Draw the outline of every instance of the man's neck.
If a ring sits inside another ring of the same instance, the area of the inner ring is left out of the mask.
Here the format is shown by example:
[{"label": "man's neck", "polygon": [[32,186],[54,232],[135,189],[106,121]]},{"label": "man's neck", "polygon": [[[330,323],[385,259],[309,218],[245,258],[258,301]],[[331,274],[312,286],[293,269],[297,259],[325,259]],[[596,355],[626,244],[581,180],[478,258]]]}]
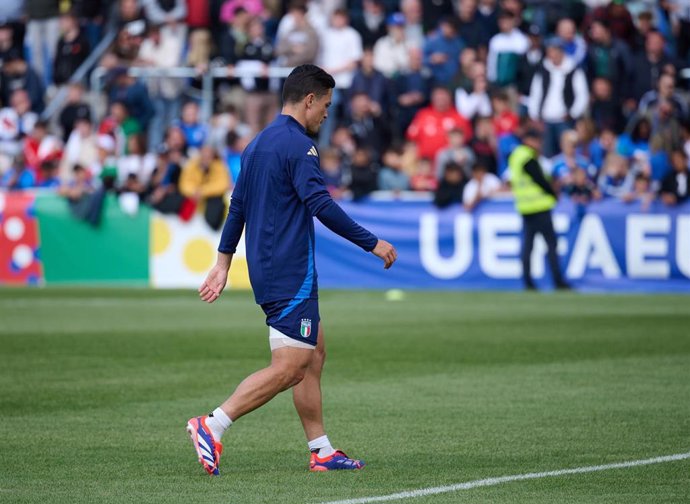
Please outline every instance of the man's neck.
[{"label": "man's neck", "polygon": [[284,115],[290,116],[306,129],[306,115],[304,111],[299,109],[295,106],[289,105],[289,104],[283,106],[281,113]]}]

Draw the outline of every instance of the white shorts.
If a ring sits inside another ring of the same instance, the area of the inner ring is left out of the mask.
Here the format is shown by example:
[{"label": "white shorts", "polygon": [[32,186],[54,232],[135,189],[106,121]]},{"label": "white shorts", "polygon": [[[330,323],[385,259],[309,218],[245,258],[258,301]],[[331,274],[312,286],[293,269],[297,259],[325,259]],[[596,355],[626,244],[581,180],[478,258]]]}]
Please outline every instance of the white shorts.
[{"label": "white shorts", "polygon": [[293,338],[291,338],[274,328],[269,326],[269,340],[271,351],[275,350],[279,348],[288,347],[308,349],[313,350],[315,346],[297,340]]}]

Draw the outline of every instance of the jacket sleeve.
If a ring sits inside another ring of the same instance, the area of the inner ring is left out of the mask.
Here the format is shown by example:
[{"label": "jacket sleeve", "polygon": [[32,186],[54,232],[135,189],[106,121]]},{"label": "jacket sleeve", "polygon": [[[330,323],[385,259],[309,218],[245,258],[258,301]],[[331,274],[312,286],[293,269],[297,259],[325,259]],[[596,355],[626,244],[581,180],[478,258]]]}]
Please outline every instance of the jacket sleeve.
[{"label": "jacket sleeve", "polygon": [[310,213],[321,221],[327,228],[368,252],[374,249],[378,240],[374,235],[351,219],[333,200],[327,190],[320,169],[318,156],[305,154],[302,158],[292,158],[288,164],[290,178],[300,200],[305,203]]},{"label": "jacket sleeve", "polygon": [[495,48],[495,44],[492,44],[490,40],[489,44],[487,57],[486,70],[486,74],[488,82],[495,82],[497,77],[497,52]]},{"label": "jacket sleeve", "polygon": [[227,254],[234,254],[238,243],[241,237],[245,222],[245,218],[243,202],[244,190],[242,171],[241,171],[234,189],[232,196],[228,215],[222,232],[218,251]]},{"label": "jacket sleeve", "polygon": [[538,185],[547,193],[557,198],[557,196],[551,184],[547,181],[539,164],[536,160],[532,159],[526,164],[524,168],[526,173],[532,178],[534,182]]},{"label": "jacket sleeve", "polygon": [[542,75],[538,70],[534,75],[531,81],[528,104],[528,109],[529,117],[534,120],[539,120],[541,115],[541,108],[543,89]]}]

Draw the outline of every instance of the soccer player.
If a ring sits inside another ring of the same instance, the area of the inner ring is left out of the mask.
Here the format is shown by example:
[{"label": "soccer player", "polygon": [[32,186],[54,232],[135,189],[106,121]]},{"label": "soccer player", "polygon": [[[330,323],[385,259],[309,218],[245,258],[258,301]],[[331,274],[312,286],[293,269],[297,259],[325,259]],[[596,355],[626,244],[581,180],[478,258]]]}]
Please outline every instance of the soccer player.
[{"label": "soccer player", "polygon": [[226,401],[208,415],[191,418],[186,426],[200,462],[209,475],[218,475],[223,433],[241,417],[265,404],[279,393],[292,387],[294,404],[303,426],[311,453],[310,470],[359,469],[365,465],[361,460],[352,459],[332,447],[323,425],[320,380],[325,357],[324,335],[320,323],[317,282],[314,257],[314,216],[334,232],[382,259],[387,270],[398,257],[395,248],[355,223],[331,198],[325,186],[320,169],[318,151],[308,134],[316,136],[326,116],[335,82],[328,73],[313,64],[295,67],[284,83],[282,113],[249,144],[242,155],[240,175],[233,193],[230,209],[222,234],[216,263],[199,289],[200,299],[211,304],[220,296],[226,284],[232,258],[244,227],[246,231],[246,250],[250,278],[256,301],[265,311],[272,357],[270,365],[245,378]]}]

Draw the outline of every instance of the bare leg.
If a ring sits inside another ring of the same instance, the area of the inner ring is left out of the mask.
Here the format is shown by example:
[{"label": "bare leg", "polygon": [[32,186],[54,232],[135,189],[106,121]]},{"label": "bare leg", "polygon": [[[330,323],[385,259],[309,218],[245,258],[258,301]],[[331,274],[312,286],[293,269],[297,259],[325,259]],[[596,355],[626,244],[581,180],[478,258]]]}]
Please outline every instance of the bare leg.
[{"label": "bare leg", "polygon": [[277,349],[272,352],[272,358],[270,366],[254,373],[243,380],[238,386],[232,395],[221,405],[222,409],[232,421],[234,421],[268,402],[279,393],[301,382],[305,375],[312,359],[314,351],[309,349],[285,347]]},{"label": "bare leg", "polygon": [[313,353],[313,357],[306,370],[304,377],[300,383],[293,388],[293,401],[303,426],[308,442],[324,435],[325,433],[323,422],[321,389],[320,386],[321,375],[325,359],[325,347],[323,330],[321,324],[319,324],[317,345]]}]

